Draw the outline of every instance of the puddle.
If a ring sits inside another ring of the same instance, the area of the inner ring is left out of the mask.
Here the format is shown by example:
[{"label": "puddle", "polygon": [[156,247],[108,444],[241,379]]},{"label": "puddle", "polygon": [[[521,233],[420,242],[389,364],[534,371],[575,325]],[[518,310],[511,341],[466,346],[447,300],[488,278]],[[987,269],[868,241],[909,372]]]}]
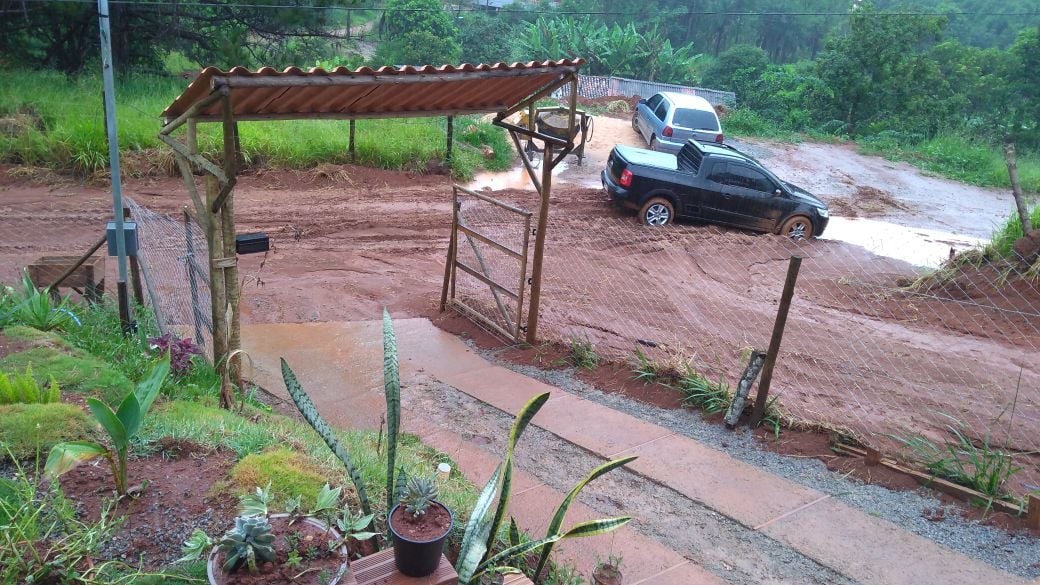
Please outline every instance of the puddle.
[{"label": "puddle", "polygon": [[823,238],[843,241],[860,246],[878,255],[900,259],[916,266],[936,267],[949,258],[951,248],[958,252],[976,246],[989,240],[918,227],[910,227],[872,219],[832,217]]},{"label": "puddle", "polygon": [[[509,171],[478,173],[471,182],[464,186],[470,189],[479,191],[487,189],[494,190],[511,189],[534,190],[534,186],[522,163]],[[558,176],[569,168],[569,161],[564,160],[553,169],[554,177]],[[535,161],[534,166],[539,177],[541,176],[541,158]]]}]

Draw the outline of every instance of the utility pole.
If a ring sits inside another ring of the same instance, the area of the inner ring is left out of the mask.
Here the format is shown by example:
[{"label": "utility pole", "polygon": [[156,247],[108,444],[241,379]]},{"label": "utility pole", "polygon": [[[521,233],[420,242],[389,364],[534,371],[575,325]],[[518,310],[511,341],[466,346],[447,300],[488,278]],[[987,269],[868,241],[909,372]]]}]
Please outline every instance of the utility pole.
[{"label": "utility pole", "polygon": [[113,204],[118,269],[117,292],[119,311],[123,332],[129,332],[131,324],[127,283],[127,260],[121,182],[121,172],[118,141],[113,68],[111,44],[110,19],[108,0],[98,0],[100,36],[102,56],[105,120],[109,151]]}]

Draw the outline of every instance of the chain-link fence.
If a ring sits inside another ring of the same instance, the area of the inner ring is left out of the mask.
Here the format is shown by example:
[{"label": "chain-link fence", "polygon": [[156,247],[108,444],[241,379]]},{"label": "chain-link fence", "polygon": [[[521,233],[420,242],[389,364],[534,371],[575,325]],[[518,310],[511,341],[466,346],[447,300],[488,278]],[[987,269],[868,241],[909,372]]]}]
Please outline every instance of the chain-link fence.
[{"label": "chain-link fence", "polygon": [[[673,84],[614,77],[579,75],[579,96],[588,99],[596,99],[604,97],[637,97],[648,98],[659,92],[673,92],[700,96],[705,98],[712,106],[723,105],[729,108],[735,107],[737,101],[736,94],[732,92]],[[554,92],[553,97],[561,99],[570,95],[570,86],[566,85]]]},{"label": "chain-link fence", "polygon": [[126,197],[126,203],[137,226],[139,241],[139,257],[147,298],[161,328],[182,337],[193,339],[197,345],[205,350],[212,345],[212,326],[207,244],[204,232],[188,214],[176,217],[155,212]]},{"label": "chain-link fence", "polygon": [[772,385],[780,410],[793,420],[836,430],[890,454],[903,449],[897,438],[920,434],[940,445],[951,439],[951,425],[976,442],[1013,451],[1030,463],[1015,481],[1040,484],[1036,456],[1040,451],[1040,306],[1037,275],[1012,260],[986,260],[980,253],[936,270],[924,270],[843,242],[826,240],[800,241],[688,224],[650,230],[629,218],[580,216],[554,211],[549,225],[539,337],[566,343],[588,339],[600,357],[631,363],[637,349],[666,370],[683,371],[685,363],[704,376],[734,386],[751,349],[767,348],[790,256],[804,257]]}]

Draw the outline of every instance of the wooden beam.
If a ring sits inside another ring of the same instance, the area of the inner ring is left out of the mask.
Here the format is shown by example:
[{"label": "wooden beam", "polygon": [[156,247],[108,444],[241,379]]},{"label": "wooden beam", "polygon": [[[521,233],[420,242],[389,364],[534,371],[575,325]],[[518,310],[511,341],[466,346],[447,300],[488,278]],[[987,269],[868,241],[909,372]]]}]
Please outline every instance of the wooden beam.
[{"label": "wooden beam", "polygon": [[84,254],[70,267],[55,279],[51,284],[46,287],[49,290],[56,290],[59,285],[63,282],[77,269],[81,266],[103,245],[107,242],[107,232]]},{"label": "wooden beam", "polygon": [[492,123],[497,126],[512,130],[520,134],[532,137],[562,148],[568,146],[571,142],[533,130],[512,124],[504,121],[495,119]]},{"label": "wooden beam", "polygon": [[171,120],[165,122],[163,127],[160,131],[160,135],[168,135],[186,122],[193,118],[203,109],[220,99],[221,95],[219,92],[212,92],[201,100],[196,102],[183,113]]},{"label": "wooden beam", "polygon": [[490,287],[492,287],[508,295],[514,299],[518,299],[518,294],[502,284],[482,274],[474,268],[467,265],[460,261],[456,260],[456,267],[462,270]]},{"label": "wooden beam", "polygon": [[[223,369],[226,365],[223,361],[227,354],[226,291],[223,270],[214,268],[214,264],[221,258],[224,249],[219,214],[209,214],[209,206],[216,198],[219,191],[219,185],[215,176],[208,174],[205,178],[205,187],[208,219],[206,223],[206,231],[209,262],[211,309],[212,334],[213,346],[212,362],[217,369],[217,373],[222,377]],[[221,400],[222,406],[229,407],[225,403],[223,383]]]},{"label": "wooden beam", "polygon": [[527,97],[505,110],[498,113],[495,119],[503,119],[527,107],[533,106],[536,101],[549,95],[557,89],[570,82],[571,76],[565,74],[559,76],[546,86],[536,91]]},{"label": "wooden beam", "polygon": [[[516,328],[511,319],[499,292],[498,287],[489,284],[489,288],[494,298],[500,314],[507,328],[511,330]],[[493,281],[493,276],[479,248],[471,237],[467,237],[466,239],[472,250],[484,275],[489,279]],[[518,295],[514,292],[514,296],[518,301]]]},{"label": "wooden beam", "polygon": [[447,116],[446,139],[446,148],[445,163],[450,167],[453,152],[454,130],[454,116]]},{"label": "wooden beam", "polygon": [[459,223],[456,228],[461,232],[472,238],[476,239],[495,248],[500,251],[516,259],[522,259],[522,253],[511,248],[505,245],[495,241],[489,237],[474,230],[468,227],[463,224]]},{"label": "wooden beam", "polygon": [[352,116],[349,121],[349,141],[348,150],[352,164],[356,162],[356,145],[355,141],[356,121]]},{"label": "wooden beam", "polygon": [[[235,119],[239,121],[315,120],[333,120],[413,118],[455,116],[495,113],[500,111],[504,104],[494,104],[482,107],[460,109],[395,111],[377,112],[300,112],[278,113],[243,113],[235,115]],[[223,122],[223,116],[210,115],[193,118],[198,122]]]},{"label": "wooden beam", "polygon": [[292,75],[262,76],[215,76],[211,78],[211,86],[215,89],[220,87],[239,88],[315,87],[329,86],[386,85],[405,85],[456,82],[502,78],[531,77],[575,73],[580,69],[580,65],[546,68],[497,70],[489,71],[428,73],[390,75],[386,74],[370,75],[316,75],[310,74],[302,76]]},{"label": "wooden beam", "polygon": [[206,213],[206,207],[200,197],[194,176],[191,172],[188,160],[176,151],[174,154],[176,162],[193,203],[196,213],[196,221],[205,232],[207,229],[208,216]]},{"label": "wooden beam", "polygon": [[182,144],[172,137],[160,134],[159,138],[176,152],[198,166],[210,173],[222,183],[226,183],[228,179],[225,173],[218,166],[201,155],[191,153],[186,146]]},{"label": "wooden beam", "polygon": [[532,162],[523,148],[517,133],[511,130],[507,130],[521,159],[523,165],[537,191],[541,192],[541,185]]},{"label": "wooden beam", "polygon": [[763,367],[755,402],[749,424],[749,428],[757,428],[762,422],[767,405],[773,370],[776,362],[785,329],[787,317],[793,296],[802,259],[799,255],[791,255],[790,260],[769,346]]},{"label": "wooden beam", "polygon": [[494,198],[456,184],[453,187],[454,190],[463,192],[470,196],[520,215],[531,218],[532,214],[531,212],[503,202]]}]

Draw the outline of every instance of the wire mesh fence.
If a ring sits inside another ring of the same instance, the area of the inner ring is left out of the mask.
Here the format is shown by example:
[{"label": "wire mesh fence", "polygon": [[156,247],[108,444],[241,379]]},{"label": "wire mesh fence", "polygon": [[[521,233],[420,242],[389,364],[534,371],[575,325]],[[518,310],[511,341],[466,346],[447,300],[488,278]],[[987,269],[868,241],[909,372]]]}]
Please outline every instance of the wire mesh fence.
[{"label": "wire mesh fence", "polygon": [[798,242],[777,236],[749,234],[696,225],[649,229],[625,217],[584,217],[552,213],[549,227],[539,337],[564,343],[589,340],[601,358],[632,363],[637,350],[663,370],[683,372],[686,364],[707,378],[735,386],[751,349],[767,349],[790,256],[804,257],[770,393],[789,420],[831,429],[890,454],[908,453],[899,439],[920,436],[941,445],[954,438],[952,426],[976,443],[1010,451],[1032,463],[1016,478],[1027,485],[1040,484],[1040,371],[1035,358],[1040,347],[1040,295],[1035,274],[1013,260],[989,260],[978,254],[927,272],[897,259],[875,255],[860,247],[829,240]]},{"label": "wire mesh fence", "polygon": [[187,214],[177,217],[159,213],[142,206],[130,198],[125,198],[126,203],[137,226],[139,241],[139,258],[145,283],[146,295],[160,328],[185,338],[192,338],[199,347],[204,349],[212,347],[212,326],[207,245],[205,235],[200,226]]}]

